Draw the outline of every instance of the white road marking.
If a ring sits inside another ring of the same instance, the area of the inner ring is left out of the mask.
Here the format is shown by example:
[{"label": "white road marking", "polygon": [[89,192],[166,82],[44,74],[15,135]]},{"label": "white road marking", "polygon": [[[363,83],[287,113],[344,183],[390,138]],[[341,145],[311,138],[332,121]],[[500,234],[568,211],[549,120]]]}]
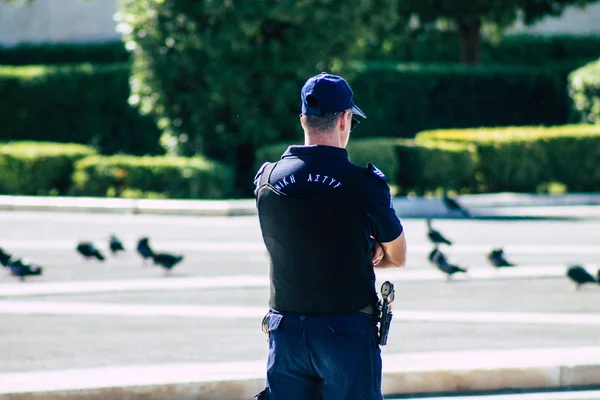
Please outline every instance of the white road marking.
[{"label": "white road marking", "polygon": [[61,294],[129,292],[165,290],[227,288],[269,287],[269,280],[267,276],[233,275],[229,276],[203,277],[136,279],[124,280],[54,282],[35,282],[0,285],[0,296],[27,296]]},{"label": "white road marking", "polygon": [[[136,365],[112,367],[9,373],[0,374],[0,394],[8,394],[42,392],[53,392],[89,389],[212,382],[222,381],[264,380],[266,360],[262,360],[218,363],[187,363],[148,365]],[[563,366],[593,366],[600,365],[600,347],[573,347],[568,348],[516,349],[456,351],[421,353],[407,353],[385,354],[383,358],[383,368],[384,378],[397,379],[406,372],[414,379],[419,379],[419,372],[436,371],[444,371],[447,377],[454,374],[462,375],[466,371],[525,368],[535,371],[545,372],[549,368],[558,371]],[[556,400],[573,400],[569,397]],[[554,399],[550,397],[543,400]]]},{"label": "white road marking", "polygon": [[[136,279],[85,281],[5,283],[0,285],[0,297],[18,297],[44,295],[107,293],[126,292],[163,291],[192,289],[250,288],[254,287],[267,288],[269,284],[269,278],[265,275],[228,275],[226,276],[209,276]],[[541,278],[564,278],[566,273],[566,266],[559,265],[555,266],[519,267],[498,270],[491,267],[471,268],[468,274],[457,274],[453,276],[453,280],[503,280]],[[446,279],[444,274],[434,268],[422,269],[383,270],[376,273],[378,281],[388,280],[396,282],[427,281],[442,281]],[[586,267],[595,275],[593,267]]]},{"label": "white road marking", "polygon": [[[266,260],[266,249],[262,241],[245,241],[165,240],[151,240],[151,246],[158,248],[165,248],[171,251],[196,251],[207,252],[211,251],[240,253],[259,252],[265,253]],[[535,245],[507,244],[502,247],[509,256],[518,255],[581,255],[585,254],[600,255],[600,246],[590,245]],[[18,250],[70,250],[74,252],[77,245],[77,240],[1,240],[0,246],[7,251]],[[477,244],[473,245],[463,244],[456,244],[445,248],[444,252],[453,255],[484,255],[499,245],[492,244]],[[421,242],[413,244],[409,243],[408,248],[411,253],[428,253],[433,249],[433,245],[426,243]],[[97,238],[96,242],[99,248],[107,248],[108,244],[106,238]],[[124,241],[124,246],[134,252],[137,241]]]},{"label": "white road marking", "polygon": [[[244,318],[257,319],[262,317],[268,310],[267,306],[259,307],[244,306],[192,305],[139,304],[125,303],[75,302],[45,301],[20,301],[6,300],[0,302],[0,314],[14,314],[21,315],[40,314],[44,315],[127,316],[154,317],[177,317],[231,319],[239,319]],[[394,324],[400,324],[410,322],[484,323],[501,324],[541,324],[575,326],[600,326],[600,314],[566,313],[530,313],[451,311],[423,310],[400,310],[394,312]]]},{"label": "white road marking", "polygon": [[114,316],[172,317],[213,318],[222,319],[261,318],[268,312],[268,307],[226,306],[178,305],[158,305],[78,302],[30,302],[0,301],[0,313],[9,314],[81,315],[91,316],[95,315]]}]

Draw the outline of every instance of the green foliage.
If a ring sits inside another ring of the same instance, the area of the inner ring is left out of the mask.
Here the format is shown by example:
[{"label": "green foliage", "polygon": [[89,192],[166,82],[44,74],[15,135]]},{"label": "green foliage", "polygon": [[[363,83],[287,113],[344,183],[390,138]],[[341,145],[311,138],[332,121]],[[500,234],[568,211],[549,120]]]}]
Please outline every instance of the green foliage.
[{"label": "green foliage", "polygon": [[399,140],[396,147],[400,167],[396,182],[399,188],[399,193],[407,194],[412,192],[421,195],[438,190],[468,192],[476,191],[476,183],[475,179],[477,166],[474,146],[468,144],[425,141],[417,143],[411,140]]},{"label": "green foliage", "polygon": [[354,136],[389,136],[412,137],[421,130],[444,128],[462,128],[484,126],[530,125],[537,124],[553,125],[566,123],[570,115],[569,102],[565,87],[562,69],[569,66],[552,67],[474,66],[429,64],[401,64],[378,62],[353,64],[351,84],[358,104],[369,118],[355,130]]},{"label": "green foliage", "polygon": [[600,123],[600,59],[584,66],[577,70],[572,72],[569,76],[569,93],[573,102],[574,108],[580,117],[581,121],[585,122]]},{"label": "green foliage", "polygon": [[125,62],[129,60],[129,55],[121,41],[114,42],[96,43],[55,43],[33,44],[21,44],[17,46],[5,47],[0,47],[0,65],[24,65],[86,63],[106,63]]},{"label": "green foliage", "polygon": [[0,118],[2,125],[0,140],[49,140],[59,142],[73,142],[91,145],[103,153],[124,152],[134,154],[156,154],[162,151],[159,142],[160,133],[152,119],[146,116],[140,116],[137,110],[128,105],[127,100],[129,93],[128,77],[130,67],[126,64],[93,65],[89,63],[69,66],[52,66],[0,67],[0,96],[2,103],[0,110]]},{"label": "green foliage", "polygon": [[490,128],[422,132],[417,135],[415,142],[446,141],[460,143],[471,143],[475,145],[478,159],[477,178],[480,190],[492,192],[503,191],[535,192],[539,186],[551,182],[561,182],[571,191],[600,191],[600,126],[586,125],[569,125],[556,127],[524,127]]},{"label": "green foliage", "polygon": [[95,151],[89,147],[77,144],[62,144],[39,142],[16,142],[18,143],[0,144],[0,193],[15,195],[55,195],[67,193],[71,183],[71,175],[76,161],[87,156],[93,155]]},{"label": "green foliage", "polygon": [[74,184],[71,194],[89,196],[104,196],[121,194],[126,197],[177,198],[185,199],[190,198],[209,198],[216,199],[229,197],[233,194],[234,176],[233,171],[225,165],[198,156],[190,158],[176,157],[153,157],[147,156],[141,157],[119,155],[115,156],[93,156],[83,159],[76,163],[73,178]]},{"label": "green foliage", "polygon": [[322,71],[338,72],[348,59],[360,58],[370,40],[378,40],[375,33],[395,19],[395,0],[365,0],[341,7],[339,3],[319,0],[289,1],[169,1],[121,0],[116,16],[128,48],[132,48],[134,63],[132,85],[134,101],[144,113],[151,113],[158,117],[160,126],[166,129],[165,146],[185,154],[201,151],[209,156],[236,165],[241,182],[252,182],[246,175],[253,164],[254,149],[258,146],[299,136],[300,89],[307,78]]}]

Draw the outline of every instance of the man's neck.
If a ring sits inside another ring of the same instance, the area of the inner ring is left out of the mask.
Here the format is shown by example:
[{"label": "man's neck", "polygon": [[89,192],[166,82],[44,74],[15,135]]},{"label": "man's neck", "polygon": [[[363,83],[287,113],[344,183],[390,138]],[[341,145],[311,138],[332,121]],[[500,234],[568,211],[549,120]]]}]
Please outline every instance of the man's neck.
[{"label": "man's neck", "polygon": [[321,145],[334,147],[343,148],[340,138],[323,135],[310,135],[305,134],[304,137],[305,139],[304,144],[308,146],[311,145]]}]

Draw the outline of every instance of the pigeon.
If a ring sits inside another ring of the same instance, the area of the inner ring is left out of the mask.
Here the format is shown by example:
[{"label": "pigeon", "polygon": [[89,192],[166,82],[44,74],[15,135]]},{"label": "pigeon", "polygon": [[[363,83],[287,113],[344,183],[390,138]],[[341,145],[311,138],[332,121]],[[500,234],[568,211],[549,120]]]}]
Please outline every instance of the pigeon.
[{"label": "pigeon", "polygon": [[174,266],[183,260],[183,256],[180,255],[178,256],[166,253],[154,254],[153,258],[154,264],[159,265],[165,269],[165,274],[171,270]]},{"label": "pigeon", "polygon": [[26,276],[38,276],[42,275],[43,268],[39,266],[29,263],[20,259],[18,259],[10,262],[9,267],[11,271],[11,275],[19,278],[23,282]]},{"label": "pigeon", "polygon": [[8,253],[6,253],[1,247],[0,250],[0,265],[2,265],[4,267],[8,267],[12,256]]},{"label": "pigeon", "polygon": [[452,275],[458,272],[467,273],[468,270],[460,267],[456,265],[450,264],[447,260],[444,254],[437,248],[436,248],[430,252],[429,257],[430,262],[436,266],[439,270],[447,274],[447,280],[450,280]]},{"label": "pigeon", "polygon": [[431,219],[427,219],[428,235],[429,240],[433,243],[437,245],[443,243],[448,245],[452,245],[452,242],[447,239],[439,232],[433,229],[431,225]]},{"label": "pigeon", "polygon": [[489,253],[487,257],[490,262],[493,266],[497,268],[506,267],[511,267],[515,266],[515,264],[508,262],[504,256],[504,252],[502,248],[497,248],[499,249],[494,249]]},{"label": "pigeon", "polygon": [[111,235],[110,238],[109,243],[109,247],[112,254],[114,255],[118,254],[119,251],[123,251],[125,250],[122,243],[121,242],[115,235]]},{"label": "pigeon", "polygon": [[447,195],[443,195],[442,199],[444,203],[444,204],[449,211],[457,211],[464,215],[466,217],[471,217],[470,213],[463,207],[459,204],[457,200],[449,197]]},{"label": "pigeon", "polygon": [[100,261],[104,261],[105,257],[102,254],[92,243],[88,242],[80,242],[76,249],[87,261],[91,258],[95,258]]},{"label": "pigeon", "polygon": [[[588,283],[597,283],[596,279],[585,269],[579,265],[575,265],[569,267],[567,271],[567,277],[572,281],[576,283],[576,290],[580,290],[580,287]],[[599,273],[600,276],[600,270]]]},{"label": "pigeon", "polygon": [[140,255],[143,259],[144,263],[146,262],[146,259],[153,258],[154,258],[155,254],[154,252],[149,245],[149,238],[145,237],[142,237],[138,242],[136,250]]}]

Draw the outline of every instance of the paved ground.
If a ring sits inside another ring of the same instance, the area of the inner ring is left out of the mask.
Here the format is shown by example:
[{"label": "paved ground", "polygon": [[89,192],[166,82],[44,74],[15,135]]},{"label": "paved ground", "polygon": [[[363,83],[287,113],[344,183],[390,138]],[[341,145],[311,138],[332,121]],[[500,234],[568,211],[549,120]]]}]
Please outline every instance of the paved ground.
[{"label": "paved ground", "polygon": [[[0,298],[4,306],[35,302],[34,311],[7,312],[0,308],[0,372],[9,372],[117,365],[150,364],[187,361],[200,362],[265,359],[266,343],[259,328],[260,320],[251,310],[266,306],[267,286],[227,288],[226,283],[209,289],[160,290]],[[566,278],[446,282],[441,278],[420,282],[397,282],[396,311],[415,311],[413,317],[395,319],[388,346],[382,350],[387,353],[487,348],[599,346],[600,286],[588,287],[576,293]],[[158,267],[144,266],[133,250],[102,263],[84,261],[73,251],[78,240],[91,240],[106,248],[106,237],[111,233],[118,235],[130,247],[141,235],[149,236],[157,249],[184,253],[186,260],[173,274],[179,277],[266,275],[268,270],[256,217],[209,218],[41,213],[0,213],[0,247],[40,263],[46,268],[44,276],[30,280],[37,282],[108,280],[127,280],[143,278],[163,279]],[[571,262],[600,265],[600,221],[468,221],[434,220],[435,227],[457,243],[447,250],[452,259],[472,268],[490,269],[484,254],[493,247],[504,246],[509,258],[524,266],[566,265]],[[408,270],[431,269],[425,258],[430,248],[426,238],[424,220],[404,220],[410,251]],[[82,303],[97,305],[126,305],[134,311],[147,306],[165,306],[160,317],[151,314],[125,315],[110,311],[95,315],[74,315],[67,306]],[[180,306],[239,306],[226,318],[215,318],[201,313],[185,316],[177,314]],[[51,315],[39,302],[63,309],[60,315]],[[14,279],[6,275],[0,277],[0,285],[15,285]],[[541,321],[532,313],[551,315],[555,322]],[[569,316],[582,315],[577,323],[569,322]],[[489,318],[485,322],[477,312],[484,312]]]}]

